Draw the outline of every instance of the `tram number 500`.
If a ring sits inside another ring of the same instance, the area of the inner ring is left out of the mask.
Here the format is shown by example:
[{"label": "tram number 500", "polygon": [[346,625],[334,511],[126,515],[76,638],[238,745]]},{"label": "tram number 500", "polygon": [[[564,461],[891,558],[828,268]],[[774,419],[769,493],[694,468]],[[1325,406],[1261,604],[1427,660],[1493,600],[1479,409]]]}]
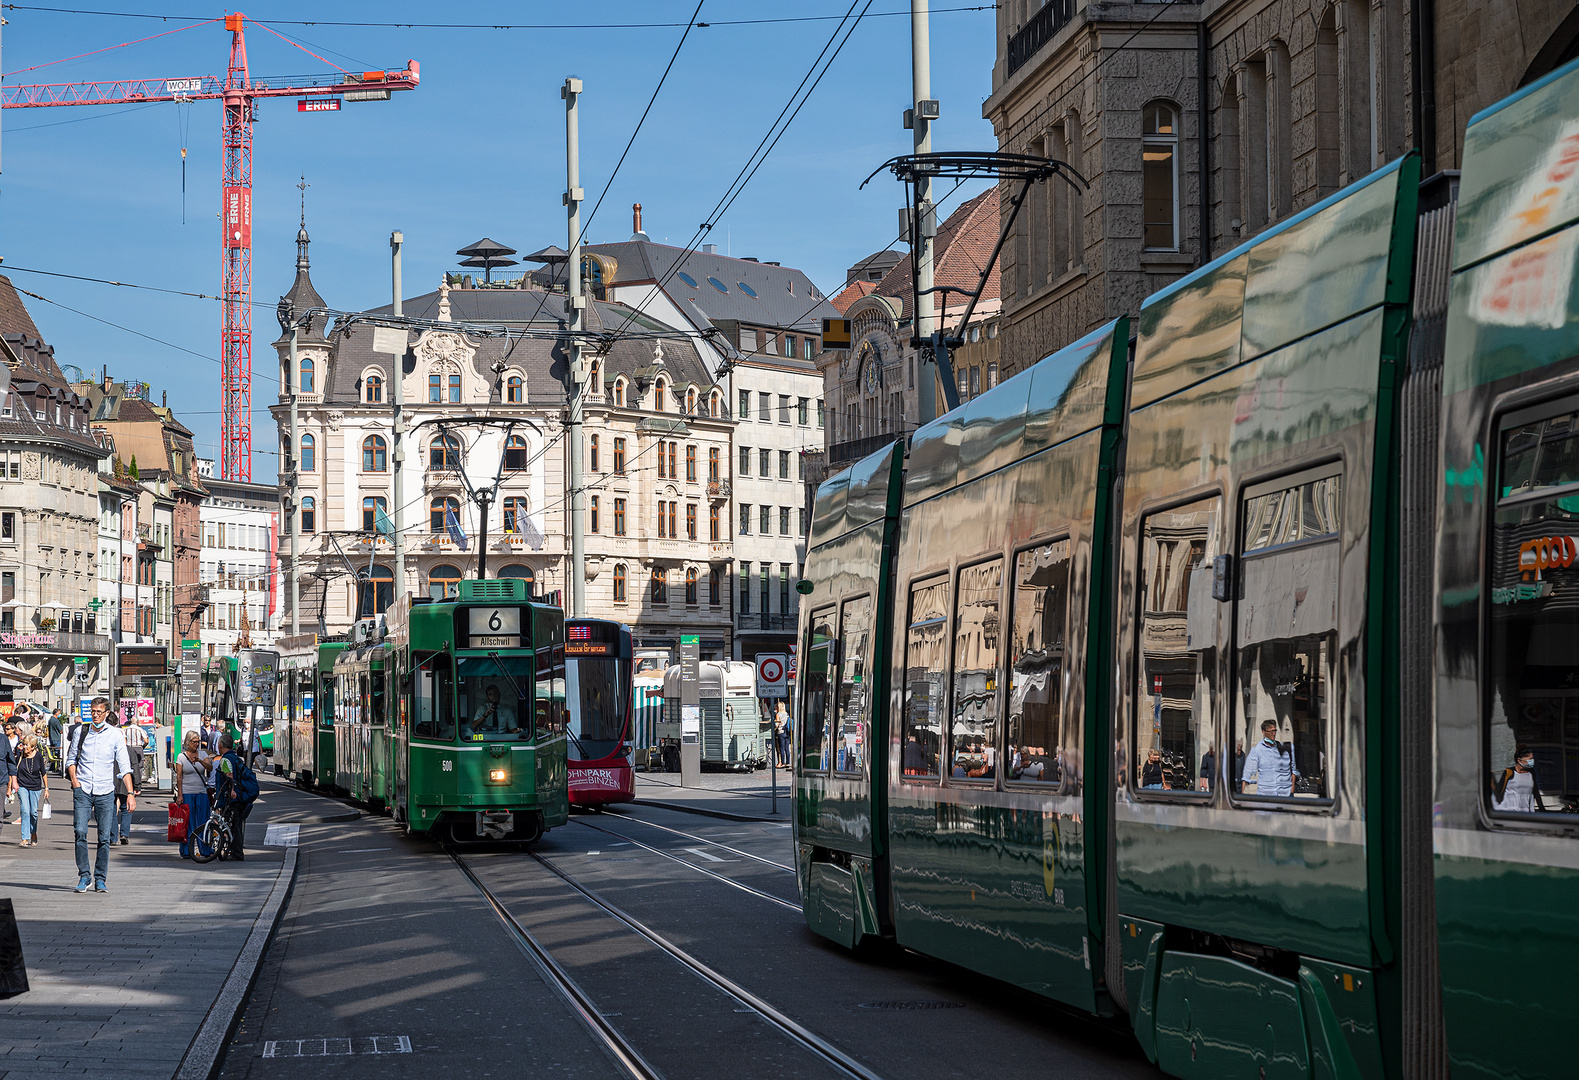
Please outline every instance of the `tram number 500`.
[{"label": "tram number 500", "polygon": [[454,761],[446,759],[441,761],[441,772],[454,772]]}]

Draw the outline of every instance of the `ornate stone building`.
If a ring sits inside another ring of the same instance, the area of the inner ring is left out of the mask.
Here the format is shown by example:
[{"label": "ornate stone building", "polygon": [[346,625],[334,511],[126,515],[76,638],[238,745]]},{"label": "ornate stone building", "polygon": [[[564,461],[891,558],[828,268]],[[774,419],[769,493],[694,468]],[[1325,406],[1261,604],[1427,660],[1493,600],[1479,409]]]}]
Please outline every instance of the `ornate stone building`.
[{"label": "ornate stone building", "polygon": [[982,107],[1004,150],[1065,159],[1092,182],[1088,192],[1057,183],[1038,185],[1016,221],[1002,256],[1004,307],[1003,374],[1011,374],[1119,314],[1136,312],[1147,294],[1414,148],[1422,151],[1424,176],[1457,167],[1465,122],[1474,113],[1574,56],[1579,26],[1571,0],[1404,2],[1400,0],[1219,0],[1199,4],[1087,3],[1076,0],[1010,0],[998,7],[998,49],[991,95]]},{"label": "ornate stone building", "polygon": [[[371,331],[327,329],[320,319],[298,337],[297,372],[288,373],[289,338],[277,340],[283,386],[299,385],[299,447],[290,445],[288,397],[270,407],[280,432],[283,472],[294,466],[300,479],[300,505],[286,508],[278,552],[285,574],[299,574],[302,631],[343,634],[358,616],[384,611],[398,592],[453,596],[462,577],[476,577],[479,545],[486,549],[489,576],[525,577],[543,594],[568,592],[569,510],[565,488],[568,363],[562,338],[469,335],[465,323],[562,332],[564,295],[515,286],[452,289],[447,283],[437,291],[403,301],[409,317],[455,323],[411,333],[398,370],[391,355],[374,351]],[[702,634],[703,656],[728,656],[731,616],[729,463],[731,420],[725,398],[693,344],[646,315],[629,324],[624,304],[594,300],[588,303],[587,327],[628,330],[596,362],[585,413],[586,572],[589,615],[632,623],[639,643],[677,646],[681,629]],[[403,529],[406,540],[406,581],[394,582],[392,542],[379,534],[381,517],[394,523],[391,397],[394,378],[402,378],[406,422]],[[310,279],[306,229],[298,236],[298,275],[288,299],[299,312],[324,306]],[[489,486],[502,481],[485,519],[466,489]],[[289,565],[289,527],[301,530],[300,568]],[[287,575],[281,625],[291,625]]]}]

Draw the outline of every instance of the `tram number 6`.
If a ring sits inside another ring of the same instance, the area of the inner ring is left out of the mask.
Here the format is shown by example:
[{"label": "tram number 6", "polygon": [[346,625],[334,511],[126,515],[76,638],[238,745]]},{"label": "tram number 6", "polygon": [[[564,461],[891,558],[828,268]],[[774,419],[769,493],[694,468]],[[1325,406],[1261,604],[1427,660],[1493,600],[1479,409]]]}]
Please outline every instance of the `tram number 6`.
[{"label": "tram number 6", "polygon": [[488,621],[488,629],[496,633],[502,629],[503,624],[500,616],[500,612],[496,609],[490,613]]}]

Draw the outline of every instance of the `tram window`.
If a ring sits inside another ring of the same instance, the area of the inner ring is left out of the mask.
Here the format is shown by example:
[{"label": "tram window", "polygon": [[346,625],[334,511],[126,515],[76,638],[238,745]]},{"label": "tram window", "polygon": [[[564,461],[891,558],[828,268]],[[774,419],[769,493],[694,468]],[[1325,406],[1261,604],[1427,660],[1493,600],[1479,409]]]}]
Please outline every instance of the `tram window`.
[{"label": "tram window", "polygon": [[872,616],[872,599],[867,596],[843,602],[841,613],[839,647],[837,651],[839,674],[837,693],[837,743],[833,750],[835,771],[842,773],[862,773],[867,753],[866,731],[872,687],[869,662]]},{"label": "tram window", "polygon": [[829,733],[828,702],[828,678],[834,652],[834,610],[831,606],[814,612],[811,616],[805,650],[806,658],[804,701],[802,711],[801,763],[803,771],[819,771],[827,768],[823,749]]},{"label": "tram window", "polygon": [[455,733],[450,657],[443,654],[433,654],[419,661],[415,673],[416,714],[413,734],[416,738],[435,741],[451,741]]},{"label": "tram window", "polygon": [[999,660],[1001,632],[1000,612],[1003,559],[964,568],[959,572],[954,622],[953,683],[951,730],[951,778],[993,781],[997,778]]},{"label": "tram window", "polygon": [[1579,416],[1570,400],[1566,408],[1545,407],[1535,416],[1513,417],[1500,431],[1498,493],[1490,541],[1490,601],[1486,634],[1489,693],[1486,700],[1486,794],[1491,810],[1499,816],[1565,812],[1579,806],[1579,605],[1579,540]]},{"label": "tram window", "polygon": [[508,738],[531,740],[530,726],[523,722],[523,712],[530,709],[531,688],[534,675],[532,658],[528,655],[511,654],[494,657],[463,656],[458,659],[460,734],[462,742],[480,742],[490,738]]},{"label": "tram window", "polygon": [[1212,594],[1213,561],[1217,553],[1220,501],[1215,497],[1148,515],[1141,529],[1140,615],[1134,725],[1134,786],[1139,789],[1178,792],[1196,790],[1199,765],[1211,738],[1216,688],[1218,605]]},{"label": "tram window", "polygon": [[903,722],[905,728],[902,755],[902,772],[906,777],[938,776],[941,748],[948,641],[948,579],[934,579],[911,587],[906,647]]},{"label": "tram window", "polygon": [[[537,735],[539,739],[551,738],[566,731],[565,715],[565,658],[563,644],[537,651],[537,681],[535,709]],[[521,738],[530,738],[530,733],[523,729]],[[523,664],[527,658],[521,657]]]},{"label": "tram window", "polygon": [[[1242,548],[1236,628],[1237,717],[1234,756],[1238,794],[1249,798],[1330,799],[1329,746],[1336,696],[1334,691],[1342,487],[1342,476],[1331,472],[1324,476],[1277,481],[1247,491],[1242,510]],[[1238,765],[1238,748],[1244,746],[1244,765]]]},{"label": "tram window", "polygon": [[1017,553],[1011,597],[1012,624],[1005,779],[1013,782],[1058,783],[1066,793],[1079,794],[1081,785],[1077,766],[1083,745],[1077,716],[1064,723],[1062,694],[1065,664],[1070,542],[1063,539]]},{"label": "tram window", "polygon": [[370,714],[367,719],[370,723],[382,726],[385,722],[385,693],[386,677],[384,671],[372,672],[370,677],[371,705]]}]

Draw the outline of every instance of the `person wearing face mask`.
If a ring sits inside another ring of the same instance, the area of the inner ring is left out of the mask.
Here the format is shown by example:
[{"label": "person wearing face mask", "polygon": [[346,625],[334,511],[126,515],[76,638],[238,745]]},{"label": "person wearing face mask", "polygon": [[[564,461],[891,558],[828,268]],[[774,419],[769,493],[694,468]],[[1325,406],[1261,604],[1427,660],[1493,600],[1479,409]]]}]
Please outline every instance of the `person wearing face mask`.
[{"label": "person wearing face mask", "polygon": [[1504,770],[1494,784],[1494,810],[1527,813],[1546,810],[1541,797],[1533,752],[1527,746],[1519,745],[1515,748],[1515,766]]},{"label": "person wearing face mask", "polygon": [[[127,810],[136,811],[131,761],[120,729],[109,724],[110,701],[101,695],[91,702],[91,724],[79,726],[76,739],[68,748],[66,758],[66,776],[73,790],[75,850],[79,881],[75,891],[81,893],[92,887],[99,893],[108,892],[107,877],[110,844],[114,835],[116,780],[121,779],[129,792]],[[97,857],[93,867],[89,865],[87,838],[88,818],[94,817],[97,830]]]},{"label": "person wearing face mask", "polygon": [[1287,798],[1293,796],[1294,780],[1300,776],[1290,744],[1280,742],[1276,739],[1277,723],[1269,719],[1261,724],[1262,740],[1247,752],[1241,775],[1242,785],[1256,784],[1255,794],[1266,797]]}]

